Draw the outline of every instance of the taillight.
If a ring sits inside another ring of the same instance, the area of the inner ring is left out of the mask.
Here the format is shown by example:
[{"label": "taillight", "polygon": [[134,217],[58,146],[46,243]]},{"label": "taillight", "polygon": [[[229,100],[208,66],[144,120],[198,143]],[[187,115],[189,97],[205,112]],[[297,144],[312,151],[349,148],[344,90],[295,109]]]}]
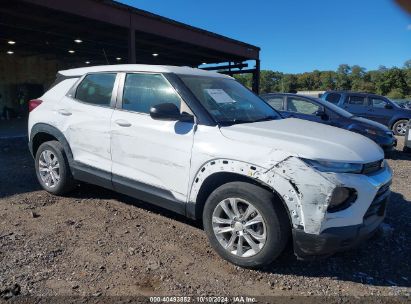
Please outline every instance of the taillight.
[{"label": "taillight", "polygon": [[34,109],[40,105],[43,101],[39,99],[32,99],[34,100],[30,100],[28,104],[29,110],[29,112],[33,111]]}]

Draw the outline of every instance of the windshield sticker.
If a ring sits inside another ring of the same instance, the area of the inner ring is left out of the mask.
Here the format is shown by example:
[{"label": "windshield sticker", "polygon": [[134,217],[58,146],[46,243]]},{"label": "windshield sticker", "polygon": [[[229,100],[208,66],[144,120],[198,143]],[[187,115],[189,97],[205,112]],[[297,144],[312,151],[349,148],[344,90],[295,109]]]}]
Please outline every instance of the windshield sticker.
[{"label": "windshield sticker", "polygon": [[236,101],[231,98],[224,90],[220,89],[206,89],[205,91],[218,103],[222,104],[229,103],[235,103]]}]

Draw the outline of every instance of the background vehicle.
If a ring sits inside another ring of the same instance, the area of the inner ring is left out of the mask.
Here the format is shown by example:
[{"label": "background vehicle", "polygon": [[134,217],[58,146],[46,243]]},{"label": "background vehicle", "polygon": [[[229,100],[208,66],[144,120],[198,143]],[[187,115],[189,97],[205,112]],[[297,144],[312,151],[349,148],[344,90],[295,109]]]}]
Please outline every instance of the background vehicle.
[{"label": "background vehicle", "polygon": [[283,117],[293,117],[312,121],[341,128],[361,134],[373,140],[386,151],[392,150],[397,144],[397,140],[393,135],[392,131],[385,126],[381,124],[364,118],[358,117],[330,103],[317,98],[286,93],[268,93],[260,96],[265,100],[275,109],[280,112]]},{"label": "background vehicle", "polygon": [[396,104],[402,108],[409,109],[411,109],[411,101],[409,100],[403,99],[397,100],[399,99],[392,99],[390,100],[396,103]]},{"label": "background vehicle", "polygon": [[407,129],[405,136],[404,147],[403,151],[406,152],[411,152],[411,119],[408,124]]},{"label": "background vehicle", "polygon": [[295,253],[302,258],[317,255],[328,255],[357,245],[374,233],[385,216],[385,208],[390,194],[391,170],[384,160],[382,150],[371,140],[352,132],[299,119],[282,119],[278,113],[260,98],[230,77],[216,73],[189,68],[142,65],[117,65],[84,68],[62,71],[55,85],[39,99],[30,101],[29,132],[29,146],[35,159],[36,176],[44,189],[55,194],[62,194],[72,189],[75,180],[90,182],[143,200],[203,222],[204,228],[212,246],[222,257],[235,264],[246,267],[256,267],[270,263],[281,253],[292,235]]},{"label": "background vehicle", "polygon": [[405,136],[406,126],[411,117],[411,110],[403,108],[386,98],[375,94],[350,92],[346,91],[326,91],[322,97],[322,99],[334,104],[357,116],[364,117],[381,123],[392,129],[395,135]]}]

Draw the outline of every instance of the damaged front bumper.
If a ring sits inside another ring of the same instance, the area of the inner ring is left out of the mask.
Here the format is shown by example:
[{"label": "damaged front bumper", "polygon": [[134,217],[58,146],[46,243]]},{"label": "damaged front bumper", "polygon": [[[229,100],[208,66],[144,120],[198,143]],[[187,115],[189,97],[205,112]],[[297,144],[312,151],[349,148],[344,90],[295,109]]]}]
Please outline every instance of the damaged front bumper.
[{"label": "damaged front bumper", "polygon": [[305,233],[303,230],[293,229],[294,252],[299,259],[310,259],[318,257],[325,257],[333,254],[337,252],[344,251],[356,247],[366,240],[373,236],[380,224],[384,220],[385,210],[385,204],[382,204],[381,209],[384,209],[384,215],[376,215],[365,219],[363,224],[352,226],[338,227],[328,228],[318,235]]},{"label": "damaged front bumper", "polygon": [[299,259],[312,259],[318,257],[323,257],[331,255],[337,252],[348,250],[357,246],[374,235],[378,228],[385,218],[386,208],[390,198],[391,170],[385,167],[384,171],[369,177],[371,184],[379,183],[380,185],[376,193],[374,198],[363,216],[362,223],[354,225],[334,227],[330,227],[323,230],[318,234],[307,233],[303,229],[293,228],[293,234],[294,252]]}]

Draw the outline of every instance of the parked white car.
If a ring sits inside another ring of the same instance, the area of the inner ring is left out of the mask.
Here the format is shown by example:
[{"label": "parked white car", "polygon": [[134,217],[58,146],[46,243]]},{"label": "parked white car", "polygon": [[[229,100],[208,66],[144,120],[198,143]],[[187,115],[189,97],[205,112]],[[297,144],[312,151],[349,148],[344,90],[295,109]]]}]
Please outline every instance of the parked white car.
[{"label": "parked white car", "polygon": [[272,262],[283,250],[288,240],[292,237],[295,253],[300,258],[331,254],[355,246],[370,236],[384,219],[392,173],[384,158],[384,153],[374,142],[358,134],[321,124],[292,118],[284,119],[260,98],[228,76],[186,67],[135,65],[116,65],[83,68],[61,71],[53,87],[39,99],[30,102],[29,145],[34,158],[38,180],[44,189],[55,194],[62,194],[72,189],[75,180],[88,182],[120,192],[202,221],[211,244],[222,257],[235,264],[246,267],[257,267]]}]

